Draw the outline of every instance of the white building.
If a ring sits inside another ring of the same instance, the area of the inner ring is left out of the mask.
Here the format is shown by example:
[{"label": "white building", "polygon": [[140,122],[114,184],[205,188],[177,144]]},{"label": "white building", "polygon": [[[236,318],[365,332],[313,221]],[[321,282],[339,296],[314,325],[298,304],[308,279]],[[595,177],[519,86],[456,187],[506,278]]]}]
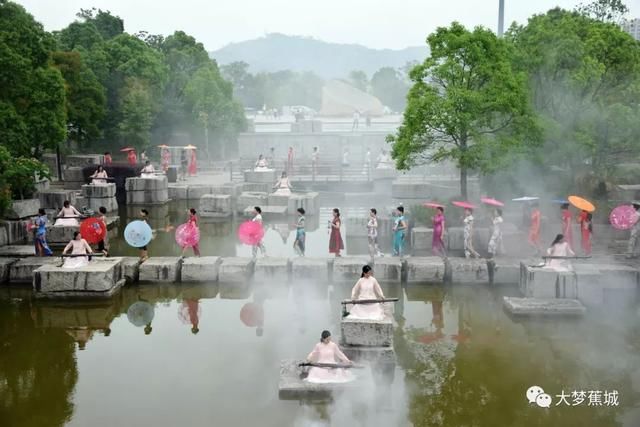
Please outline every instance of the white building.
[{"label": "white building", "polygon": [[639,40],[640,40],[640,18],[637,18],[633,19],[626,20],[622,23],[622,27],[624,31],[628,32],[634,39]]}]

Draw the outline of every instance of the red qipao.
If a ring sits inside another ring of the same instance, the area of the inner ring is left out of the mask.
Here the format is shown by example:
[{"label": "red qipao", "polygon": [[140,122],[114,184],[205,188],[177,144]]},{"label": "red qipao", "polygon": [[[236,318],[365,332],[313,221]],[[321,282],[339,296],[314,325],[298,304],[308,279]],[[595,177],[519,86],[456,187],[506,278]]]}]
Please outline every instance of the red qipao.
[{"label": "red qipao", "polygon": [[581,235],[581,245],[585,255],[590,255],[592,250],[591,237],[591,232],[589,229],[590,224],[588,218],[588,213],[583,211],[578,215],[578,221],[580,225]]},{"label": "red qipao", "polygon": [[188,172],[190,176],[192,176],[196,175],[197,167],[196,157],[196,153],[195,150],[191,150],[191,154],[190,159],[188,166]]},{"label": "red qipao", "polygon": [[534,209],[531,213],[530,227],[529,230],[528,240],[530,244],[537,247],[540,243],[540,232],[541,214],[539,209]]},{"label": "red qipao", "polygon": [[329,247],[329,252],[333,254],[340,254],[340,251],[344,249],[344,245],[343,240],[341,236],[340,228],[341,222],[339,218],[334,218],[331,223],[332,224],[330,236]]},{"label": "red qipao", "polygon": [[566,242],[567,242],[570,248],[573,248],[572,228],[571,225],[572,221],[572,217],[571,212],[567,209],[562,209],[562,233]]}]

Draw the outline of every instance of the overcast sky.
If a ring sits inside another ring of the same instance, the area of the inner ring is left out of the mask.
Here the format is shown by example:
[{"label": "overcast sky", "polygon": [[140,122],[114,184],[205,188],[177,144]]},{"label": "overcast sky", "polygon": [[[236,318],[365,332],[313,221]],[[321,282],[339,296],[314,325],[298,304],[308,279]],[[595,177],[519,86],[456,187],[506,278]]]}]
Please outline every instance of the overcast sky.
[{"label": "overcast sky", "polygon": [[[79,9],[95,7],[110,11],[124,19],[126,31],[133,33],[143,30],[156,34],[169,34],[176,30],[183,30],[202,42],[208,50],[215,50],[229,43],[255,38],[271,32],[308,36],[332,42],[361,44],[373,48],[400,48],[423,44],[426,36],[438,26],[444,26],[455,20],[469,26],[482,25],[495,29],[497,24],[498,0],[177,0],[16,0],[50,31],[63,28],[73,21]],[[525,22],[530,15],[543,12],[555,6],[571,9],[582,0],[506,0],[505,20],[507,28],[512,21]],[[633,17],[640,16],[640,0],[626,0]]]}]

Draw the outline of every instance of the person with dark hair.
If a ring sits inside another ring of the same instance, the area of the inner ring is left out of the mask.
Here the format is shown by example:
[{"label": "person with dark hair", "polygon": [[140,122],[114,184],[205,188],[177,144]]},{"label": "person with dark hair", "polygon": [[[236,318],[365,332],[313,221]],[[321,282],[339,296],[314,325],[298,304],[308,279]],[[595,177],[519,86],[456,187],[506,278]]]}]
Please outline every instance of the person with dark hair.
[{"label": "person with dark hair", "polygon": [[446,251],[444,241],[444,236],[446,225],[446,219],[444,213],[444,208],[439,205],[436,209],[436,215],[432,219],[432,227],[433,231],[432,238],[432,251],[433,255],[442,257],[446,256]]},{"label": "person with dark hair", "polygon": [[303,256],[305,255],[306,232],[305,229],[305,209],[301,207],[297,209],[298,217],[296,224],[296,236],[293,244],[294,250],[298,255]]},{"label": "person with dark hair", "polygon": [[338,208],[334,208],[332,213],[333,219],[329,221],[330,238],[329,243],[329,253],[335,254],[335,257],[341,257],[340,252],[344,249],[344,245],[343,240],[341,236],[341,223],[340,212]]},{"label": "person with dark hair", "polygon": [[290,196],[292,192],[291,189],[291,184],[286,172],[283,171],[279,180],[274,184],[273,189],[275,190],[274,195],[286,196]]},{"label": "person with dark hair", "polygon": [[[187,232],[200,235],[200,232],[198,226],[198,222],[197,213],[194,208],[190,208],[187,212],[188,216],[187,227],[192,228]],[[193,251],[195,256],[200,257],[199,244],[197,243],[190,247],[194,250]],[[185,256],[186,251],[190,246],[184,246],[182,252],[182,256]]]},{"label": "person with dark hair", "polygon": [[404,207],[399,205],[396,209],[396,216],[394,221],[393,230],[394,234],[393,243],[393,256],[397,256],[401,257],[403,255],[404,243],[406,232],[408,226],[404,214]]},{"label": "person with dark hair", "polygon": [[536,255],[542,251],[540,240],[541,214],[538,205],[538,201],[531,202],[530,227],[529,226],[528,240],[529,244],[536,250]]},{"label": "person with dark hair", "polygon": [[141,178],[154,178],[156,177],[155,173],[155,169],[154,167],[149,160],[147,160],[144,167],[142,168],[141,173]]},{"label": "person with dark hair", "polygon": [[490,240],[488,246],[488,251],[492,258],[496,256],[499,252],[500,254],[504,253],[501,227],[503,222],[502,213],[501,209],[495,209],[494,211],[492,225],[492,232]]},{"label": "person with dark hair", "polygon": [[590,256],[592,249],[592,244],[591,240],[592,236],[592,214],[586,211],[587,210],[582,210],[578,216],[577,221],[580,226],[581,234],[581,246],[583,250],[585,256]]},{"label": "person with dark hair", "polygon": [[130,149],[127,154],[127,159],[130,166],[135,167],[137,166],[138,160],[137,154],[135,150],[136,149]]},{"label": "person with dark hair", "polygon": [[112,165],[113,161],[112,160],[112,156],[110,152],[105,152],[104,154],[103,163],[105,166],[109,166]]},{"label": "person with dark hair", "polygon": [[104,169],[102,165],[99,165],[97,169],[90,177],[91,178],[92,178],[91,184],[96,185],[106,185],[107,183],[108,174],[107,173]]},{"label": "person with dark hair", "polygon": [[[352,289],[351,300],[381,300],[385,298],[382,290],[378,282],[373,276],[373,270],[369,265],[365,265],[362,269],[361,277]],[[384,308],[382,303],[368,303],[366,304],[354,304],[347,317],[352,319],[371,320],[383,320],[385,315]]]},{"label": "person with dark hair", "polygon": [[[320,342],[316,344],[312,352],[307,357],[307,362],[322,364],[322,363],[333,364],[339,363],[352,364],[350,360],[331,339],[331,333],[325,329],[321,334]],[[343,383],[351,381],[355,378],[348,370],[341,368],[332,368],[318,367],[314,366],[309,370],[308,375],[305,381],[312,383]]]},{"label": "person with dark hair", "polygon": [[569,209],[569,203],[563,203],[561,206],[562,231],[565,240],[571,248],[573,248],[572,227],[572,215]]},{"label": "person with dark hair", "polygon": [[632,258],[635,256],[636,248],[636,244],[638,240],[638,236],[640,235],[640,201],[636,202],[633,202],[632,205],[636,212],[636,220],[633,226],[630,231],[630,235],[627,247],[627,251],[626,258]]},{"label": "person with dark hair", "polygon": [[[575,256],[575,254],[562,234],[558,234],[547,251],[547,256],[558,257],[566,257]],[[545,267],[552,268],[557,271],[567,271],[571,270],[571,265],[569,261],[561,258],[554,258],[548,260]]]},{"label": "person with dark hair", "polygon": [[479,258],[480,256],[473,246],[473,234],[474,232],[473,227],[474,219],[472,214],[473,210],[470,208],[464,208],[464,226],[463,230],[464,240],[464,246],[465,258]]},{"label": "person with dark hair", "polygon": [[[264,245],[262,240],[256,244],[252,248],[252,255],[254,259],[257,258],[258,248],[265,258],[266,256],[266,249]],[[253,211],[254,217],[251,221],[256,222],[263,226],[263,219],[261,214],[262,210],[259,206],[255,206]]]},{"label": "person with dark hair", "polygon": [[89,257],[80,255],[87,255],[93,253],[92,249],[88,243],[82,237],[79,231],[73,233],[73,238],[63,250],[62,254],[65,255],[70,251],[73,256],[66,258],[62,268],[79,268],[85,266],[89,263]]},{"label": "person with dark hair", "polygon": [[44,209],[40,208],[38,211],[38,215],[34,222],[35,227],[34,234],[34,243],[36,251],[36,255],[41,257],[46,256],[51,256],[53,253],[49,247],[46,240],[46,226],[48,218]]},{"label": "person with dark hair", "polygon": [[[108,256],[108,231],[104,238],[98,242],[98,251],[102,252],[106,256]],[[107,231],[107,216],[106,218],[107,211],[104,206],[99,206],[99,219],[103,224]]]},{"label": "person with dark hair", "polygon": [[[146,244],[145,246],[141,247],[140,250],[140,260],[141,262],[145,262],[149,258],[148,253],[148,248]],[[140,220],[141,220],[148,223],[148,218],[149,214],[148,210],[144,209],[140,209]]]},{"label": "person with dark hair", "polygon": [[269,171],[269,164],[267,160],[264,156],[263,154],[259,154],[258,160],[256,161],[254,170],[257,171]]},{"label": "person with dark hair", "polygon": [[379,248],[378,241],[378,226],[377,211],[375,208],[371,208],[367,225],[367,237],[368,239],[369,253],[372,260],[376,256],[384,256]]},{"label": "person with dark hair", "polygon": [[81,216],[81,214],[74,206],[73,207],[67,199],[63,203],[63,208],[59,212],[56,219],[54,226],[79,226],[79,222],[78,220]]}]

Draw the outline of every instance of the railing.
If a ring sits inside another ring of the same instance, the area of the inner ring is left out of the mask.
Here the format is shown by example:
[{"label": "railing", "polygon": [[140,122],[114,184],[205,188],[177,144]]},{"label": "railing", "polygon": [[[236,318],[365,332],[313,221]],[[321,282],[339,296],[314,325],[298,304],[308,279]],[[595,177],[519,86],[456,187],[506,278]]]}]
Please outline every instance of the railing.
[{"label": "railing", "polygon": [[[292,182],[317,182],[321,183],[336,182],[367,182],[371,181],[371,171],[372,167],[362,164],[358,165],[354,164],[346,165],[342,165],[339,159],[319,161],[314,166],[310,160],[302,160],[297,163],[294,161],[293,165],[288,165],[286,160],[276,160],[271,162],[270,167],[275,169],[279,173],[286,171]],[[237,182],[243,181],[244,177],[244,171],[255,167],[255,161],[247,160],[242,160],[230,163],[230,176],[232,181]]]}]

